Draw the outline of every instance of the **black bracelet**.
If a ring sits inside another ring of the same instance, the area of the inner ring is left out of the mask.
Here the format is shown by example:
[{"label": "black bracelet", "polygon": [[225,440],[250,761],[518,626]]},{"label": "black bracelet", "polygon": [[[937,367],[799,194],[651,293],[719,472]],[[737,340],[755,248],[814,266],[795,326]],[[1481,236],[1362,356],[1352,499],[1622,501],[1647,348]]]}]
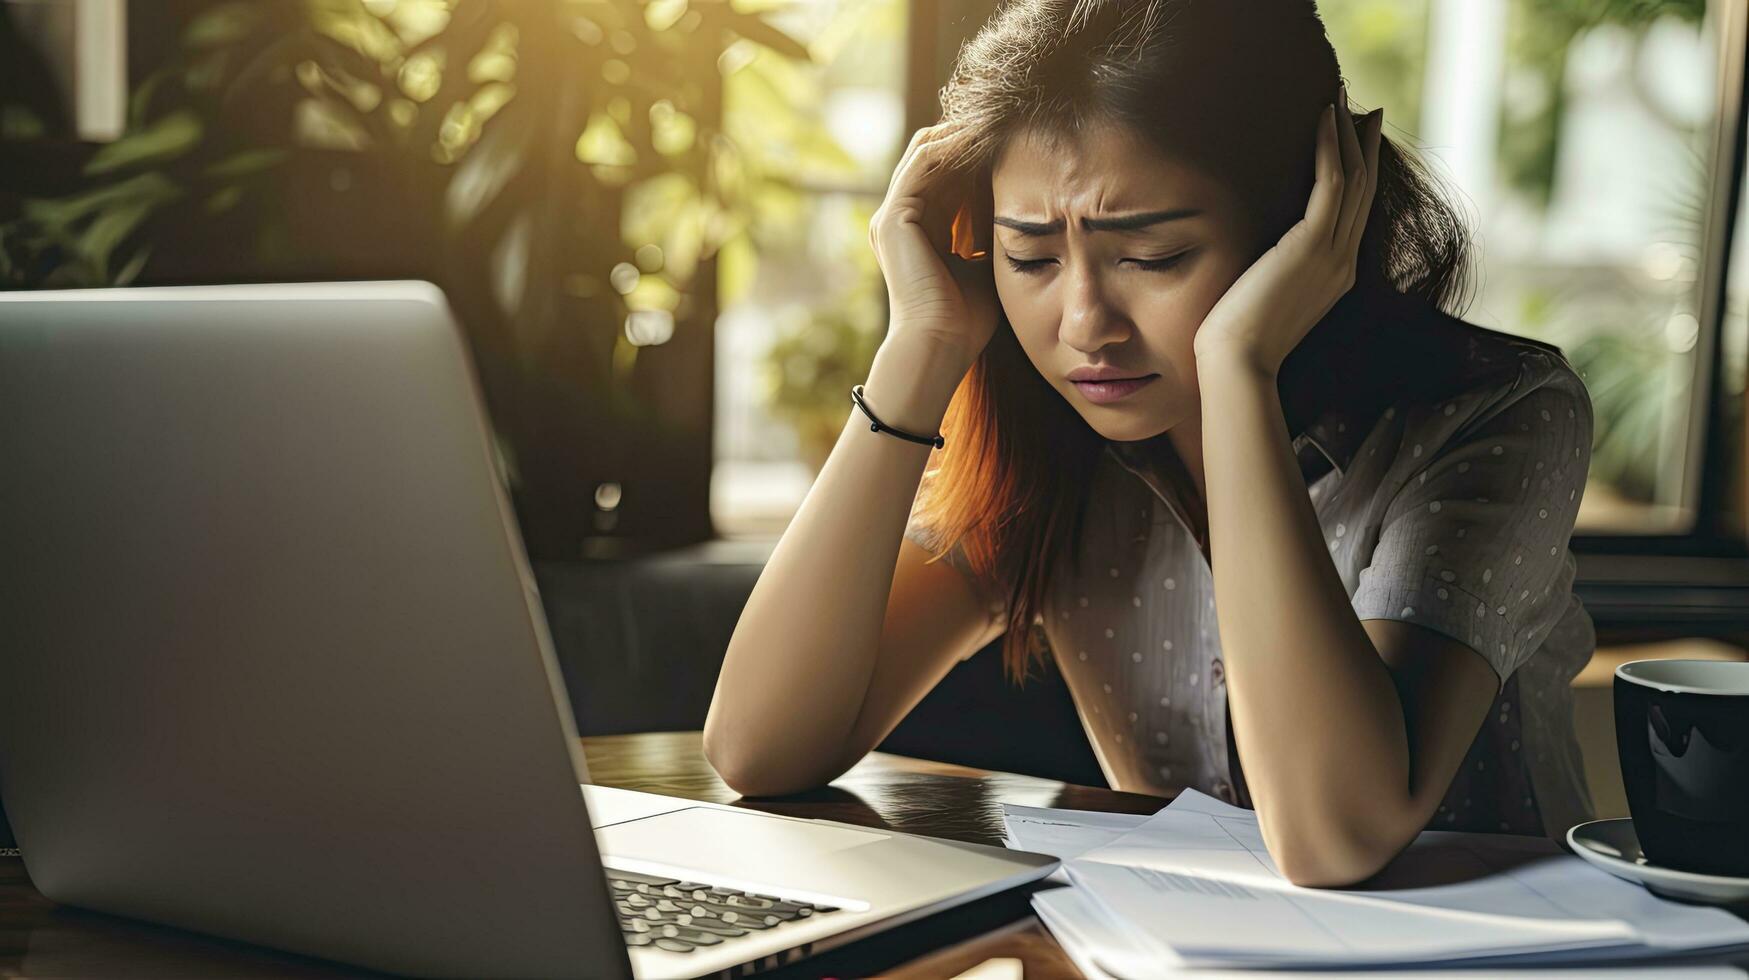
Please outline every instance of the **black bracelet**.
[{"label": "black bracelet", "polygon": [[945,439],[939,435],[931,437],[913,434],[890,426],[878,419],[866,404],[862,385],[858,384],[851,388],[851,399],[871,421],[871,432],[886,432],[899,438],[916,443],[932,446],[937,449],[944,448]]}]

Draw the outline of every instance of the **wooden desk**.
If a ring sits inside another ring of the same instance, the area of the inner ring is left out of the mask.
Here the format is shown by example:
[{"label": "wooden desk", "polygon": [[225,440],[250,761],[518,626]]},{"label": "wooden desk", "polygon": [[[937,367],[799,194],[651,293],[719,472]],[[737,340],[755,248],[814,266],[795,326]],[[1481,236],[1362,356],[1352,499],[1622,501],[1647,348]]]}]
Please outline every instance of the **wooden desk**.
[{"label": "wooden desk", "polygon": [[[989,844],[1001,842],[1001,803],[1152,814],[1167,800],[875,753],[823,791],[775,800],[739,801],[704,761],[697,731],[584,738],[583,744],[594,783],[704,801],[732,803],[783,814],[828,818],[867,826]],[[259,977],[357,976],[359,971],[256,947],[53,905],[32,887],[18,858],[0,858],[0,976]],[[785,976],[866,975],[875,972],[901,977],[949,977],[996,955],[1021,958],[1027,978],[1079,975],[1060,948],[1031,912],[1023,892],[986,900],[854,944],[782,972]]]}]

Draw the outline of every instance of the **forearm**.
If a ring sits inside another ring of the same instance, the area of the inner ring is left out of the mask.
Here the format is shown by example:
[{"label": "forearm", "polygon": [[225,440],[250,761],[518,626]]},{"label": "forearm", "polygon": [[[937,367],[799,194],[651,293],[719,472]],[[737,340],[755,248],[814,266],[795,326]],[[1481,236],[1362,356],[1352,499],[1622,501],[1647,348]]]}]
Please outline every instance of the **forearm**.
[{"label": "forearm", "polygon": [[1379,828],[1394,828],[1408,804],[1410,757],[1404,714],[1396,687],[1349,603],[1294,456],[1273,377],[1234,360],[1199,360],[1205,430],[1204,457],[1218,618],[1234,734],[1266,843],[1290,879],[1319,879],[1379,861]]},{"label": "forearm", "polygon": [[[731,638],[705,725],[705,748],[714,765],[737,788],[765,793],[790,791],[830,780],[842,766],[844,747],[873,676],[882,626],[904,530],[930,448],[870,430],[869,420],[846,399],[847,420],[835,447],[759,577]],[[865,388],[870,407],[889,425],[924,434],[936,432],[965,366],[922,341],[889,338],[878,353]]]}]

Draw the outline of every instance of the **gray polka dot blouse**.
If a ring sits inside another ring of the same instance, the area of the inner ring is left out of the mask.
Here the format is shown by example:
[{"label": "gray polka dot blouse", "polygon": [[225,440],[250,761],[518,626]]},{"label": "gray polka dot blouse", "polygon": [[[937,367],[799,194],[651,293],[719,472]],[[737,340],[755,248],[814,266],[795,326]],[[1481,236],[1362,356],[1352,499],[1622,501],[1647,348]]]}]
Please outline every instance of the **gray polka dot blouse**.
[{"label": "gray polka dot blouse", "polygon": [[[1491,665],[1503,686],[1430,827],[1556,835],[1592,814],[1573,726],[1570,681],[1589,659],[1596,643],[1590,618],[1572,591],[1575,566],[1568,544],[1587,475],[1593,423],[1590,400],[1580,379],[1560,356],[1530,347],[1513,349],[1519,368],[1451,399],[1431,404],[1398,403],[1370,421],[1327,412],[1293,440],[1329,552],[1360,619],[1394,619],[1418,624],[1466,644]],[[1093,473],[1077,571],[1056,573],[1039,619],[1107,780],[1116,789],[1167,795],[1187,786],[1247,806],[1249,798],[1230,733],[1213,580],[1205,549],[1166,479],[1132,444],[1109,443]],[[1005,620],[1007,585],[974,576],[957,545],[944,558],[966,573],[992,616]],[[906,536],[934,553],[940,550],[933,530],[913,519]]]}]

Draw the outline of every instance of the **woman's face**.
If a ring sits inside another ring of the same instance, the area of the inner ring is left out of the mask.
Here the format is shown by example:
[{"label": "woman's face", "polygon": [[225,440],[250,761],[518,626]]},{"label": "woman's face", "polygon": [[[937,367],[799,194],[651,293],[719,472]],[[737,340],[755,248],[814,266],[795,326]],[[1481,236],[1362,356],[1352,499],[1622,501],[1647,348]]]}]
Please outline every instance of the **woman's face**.
[{"label": "woman's face", "polygon": [[[1200,401],[1192,339],[1206,315],[1253,259],[1247,222],[1228,189],[1182,161],[1166,156],[1122,126],[1102,125],[1071,139],[1028,130],[1011,141],[993,166],[994,274],[998,297],[1029,360],[1099,434],[1126,442],[1154,437],[1198,413]],[[1104,384],[1078,381],[1088,373],[1107,380]]]}]

